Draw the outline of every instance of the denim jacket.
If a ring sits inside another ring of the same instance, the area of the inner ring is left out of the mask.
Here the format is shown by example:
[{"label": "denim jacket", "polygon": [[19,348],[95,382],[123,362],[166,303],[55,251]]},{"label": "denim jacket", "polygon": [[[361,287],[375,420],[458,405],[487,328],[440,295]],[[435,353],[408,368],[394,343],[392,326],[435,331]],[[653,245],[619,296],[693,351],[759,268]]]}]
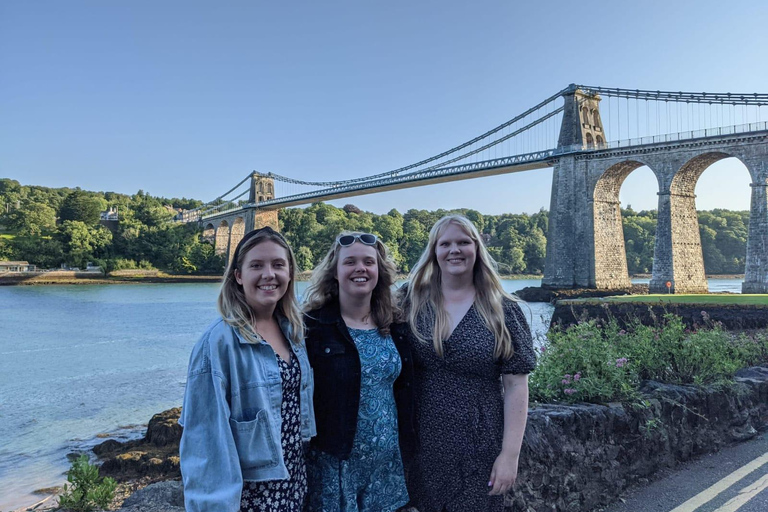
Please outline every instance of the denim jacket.
[{"label": "denim jacket", "polygon": [[[184,428],[180,445],[180,461],[187,512],[220,511],[239,511],[243,481],[286,480],[289,476],[283,457],[281,439],[281,422],[282,383],[276,355],[266,341],[250,344],[237,330],[219,318],[206,331],[192,350],[182,412],[179,422]],[[304,345],[290,344],[293,354],[298,360],[301,370],[300,402],[302,439],[306,442],[316,434],[313,404],[313,377]],[[285,318],[280,318],[280,326],[287,340],[293,339],[290,324]]]}]

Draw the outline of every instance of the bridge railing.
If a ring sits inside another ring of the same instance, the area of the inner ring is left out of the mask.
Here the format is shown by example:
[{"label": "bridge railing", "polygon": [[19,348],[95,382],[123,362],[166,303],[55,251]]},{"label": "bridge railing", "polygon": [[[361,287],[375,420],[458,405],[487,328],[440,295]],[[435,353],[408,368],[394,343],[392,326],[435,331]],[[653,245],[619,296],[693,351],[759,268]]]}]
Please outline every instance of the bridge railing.
[{"label": "bridge railing", "polygon": [[602,144],[596,146],[584,147],[583,150],[598,149],[605,149],[622,148],[634,146],[661,143],[676,142],[686,140],[740,134],[768,130],[768,122],[751,123],[689,131],[685,131],[667,134],[614,141]]}]

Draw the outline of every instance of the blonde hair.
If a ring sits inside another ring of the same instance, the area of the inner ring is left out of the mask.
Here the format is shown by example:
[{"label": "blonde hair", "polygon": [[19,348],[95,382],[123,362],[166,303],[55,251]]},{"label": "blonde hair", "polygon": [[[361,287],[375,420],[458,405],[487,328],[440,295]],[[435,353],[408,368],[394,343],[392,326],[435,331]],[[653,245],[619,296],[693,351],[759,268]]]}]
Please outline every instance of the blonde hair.
[{"label": "blonde hair", "polygon": [[[377,238],[376,243],[370,247],[374,248],[377,254],[378,281],[372,293],[371,302],[371,316],[377,326],[379,332],[383,335],[389,334],[391,324],[396,314],[396,306],[391,289],[396,279],[396,268],[387,248],[381,239]],[[341,246],[335,239],[333,244],[324,258],[313,271],[310,283],[305,292],[304,305],[304,310],[308,312],[321,308],[332,302],[338,302],[339,294],[339,284],[337,278],[337,267],[340,257]],[[338,236],[349,235],[360,235],[365,233],[344,231]],[[358,239],[353,243],[361,243]]]},{"label": "blonde hair", "polygon": [[261,337],[255,332],[253,311],[247,303],[242,285],[238,284],[234,272],[241,269],[247,254],[252,248],[265,241],[271,241],[286,249],[289,264],[290,280],[286,292],[278,302],[276,311],[287,319],[292,329],[292,339],[288,341],[295,344],[302,344],[304,340],[304,327],[303,320],[295,293],[295,277],[296,271],[295,258],[292,250],[282,235],[267,227],[246,234],[238,245],[234,256],[227,267],[219,293],[217,303],[219,312],[225,322],[237,329],[246,340],[252,343],[261,342]]},{"label": "blonde hair", "polygon": [[[415,337],[421,342],[428,343],[428,333],[420,332],[418,322],[434,317],[434,322],[431,328],[432,341],[436,354],[443,358],[444,351],[443,342],[450,336],[450,319],[445,309],[441,285],[441,272],[436,256],[436,247],[438,239],[449,224],[457,225],[474,241],[476,250],[476,259],[473,270],[473,282],[475,289],[475,307],[487,329],[491,331],[495,337],[494,358],[510,358],[514,352],[511,335],[505,324],[503,304],[504,299],[517,300],[502,288],[501,281],[496,269],[497,265],[485,247],[476,228],[466,217],[459,215],[449,215],[443,217],[435,223],[430,231],[427,246],[409,275],[409,282],[404,300],[405,316]],[[421,325],[426,330],[429,326]]]}]

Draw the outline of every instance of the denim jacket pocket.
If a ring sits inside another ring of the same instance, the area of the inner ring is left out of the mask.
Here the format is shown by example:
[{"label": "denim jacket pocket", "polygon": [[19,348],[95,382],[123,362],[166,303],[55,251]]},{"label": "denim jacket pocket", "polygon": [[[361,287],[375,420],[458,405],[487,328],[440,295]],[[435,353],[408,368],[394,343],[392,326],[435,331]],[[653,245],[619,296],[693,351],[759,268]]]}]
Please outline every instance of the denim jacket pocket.
[{"label": "denim jacket pocket", "polygon": [[279,464],[278,449],[272,435],[268,420],[267,410],[259,410],[254,420],[244,422],[240,422],[230,419],[230,425],[242,470],[274,467]]}]

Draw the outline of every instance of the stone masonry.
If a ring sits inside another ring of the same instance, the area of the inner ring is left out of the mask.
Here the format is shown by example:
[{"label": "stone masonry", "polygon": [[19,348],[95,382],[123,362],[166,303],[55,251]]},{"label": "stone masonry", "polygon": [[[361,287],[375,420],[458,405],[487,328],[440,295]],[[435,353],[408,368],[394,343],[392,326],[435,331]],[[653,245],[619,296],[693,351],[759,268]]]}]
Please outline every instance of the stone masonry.
[{"label": "stone masonry", "polygon": [[752,197],[745,280],[743,288],[744,293],[768,293],[768,134],[761,132],[612,149],[600,146],[603,140],[598,107],[599,96],[590,97],[577,89],[563,96],[566,102],[558,147],[577,145],[593,151],[560,157],[554,164],[549,227],[543,287],[555,288],[627,289],[630,284],[627,268],[619,199],[620,186],[631,172],[645,164],[653,171],[658,181],[658,211],[651,293],[666,293],[668,282],[672,293],[706,293],[707,289],[698,224],[694,190],[699,177],[713,162],[730,157],[736,157],[750,170]]},{"label": "stone masonry", "polygon": [[203,239],[213,241],[216,254],[224,254],[229,262],[234,255],[234,251],[237,245],[246,233],[261,227],[269,226],[278,231],[279,229],[277,210],[258,210],[258,203],[274,198],[274,180],[255,172],[251,175],[251,184],[249,196],[249,203],[255,207],[237,210],[229,216],[226,212],[208,219],[204,222]]}]

